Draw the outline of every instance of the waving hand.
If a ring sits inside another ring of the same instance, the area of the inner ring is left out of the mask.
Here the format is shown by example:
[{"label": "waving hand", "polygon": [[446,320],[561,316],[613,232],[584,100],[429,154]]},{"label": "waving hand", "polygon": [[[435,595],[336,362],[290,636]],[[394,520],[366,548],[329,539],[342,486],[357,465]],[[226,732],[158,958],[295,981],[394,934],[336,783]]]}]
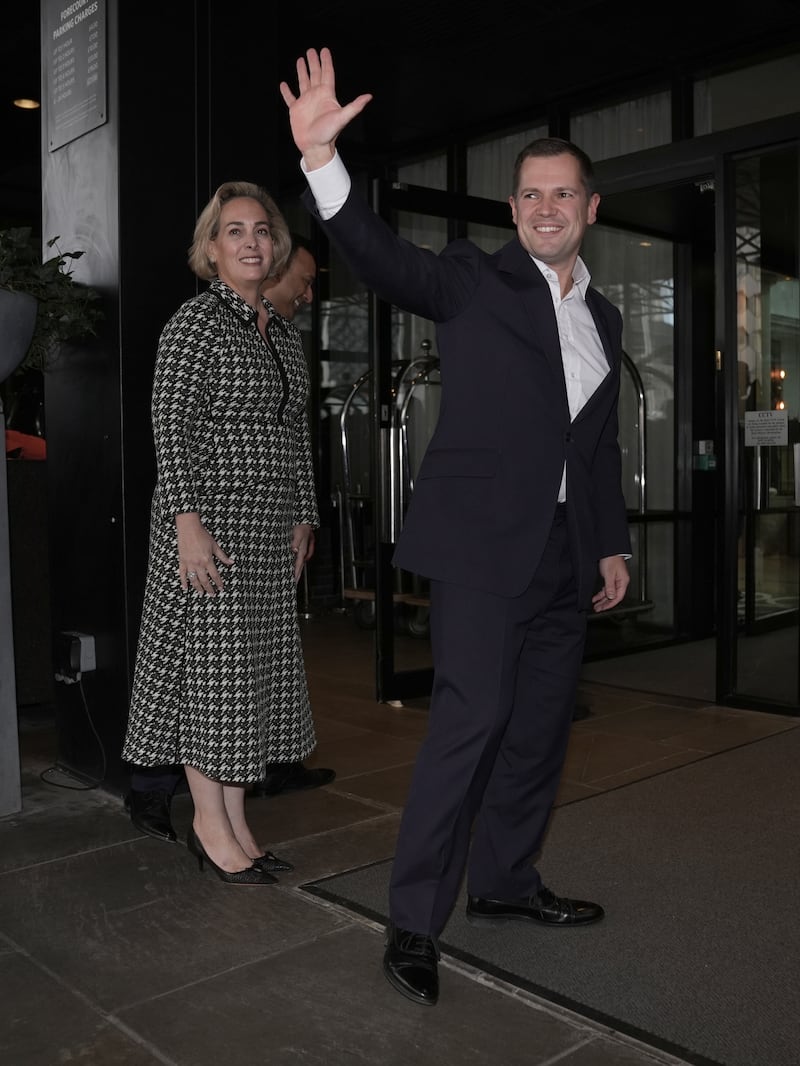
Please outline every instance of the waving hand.
[{"label": "waving hand", "polygon": [[333,157],[336,139],[341,132],[364,108],[372,98],[372,94],[363,94],[343,107],[335,96],[335,75],[330,49],[322,48],[319,53],[314,49],[308,49],[305,57],[297,59],[298,95],[294,94],[285,81],[280,84],[280,92],[289,110],[290,126],[295,144],[303,156],[307,169],[312,170],[321,167]]}]

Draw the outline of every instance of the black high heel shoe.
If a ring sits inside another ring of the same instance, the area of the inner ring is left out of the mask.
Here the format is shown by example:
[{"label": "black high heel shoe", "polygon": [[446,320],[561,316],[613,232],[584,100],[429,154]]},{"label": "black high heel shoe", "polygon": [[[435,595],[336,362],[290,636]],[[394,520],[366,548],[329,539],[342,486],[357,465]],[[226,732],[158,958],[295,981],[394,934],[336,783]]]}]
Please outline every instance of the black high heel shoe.
[{"label": "black high heel shoe", "polygon": [[253,861],[254,865],[270,873],[281,872],[291,872],[295,869],[291,863],[278,857],[270,851],[266,851],[263,855],[256,857]]},{"label": "black high heel shoe", "polygon": [[240,871],[230,872],[219,867],[210,859],[192,826],[187,835],[187,847],[190,853],[197,857],[199,869],[202,873],[205,862],[223,882],[231,884],[246,885],[268,885],[277,883],[277,878],[273,877],[268,871],[254,862],[251,866]]}]

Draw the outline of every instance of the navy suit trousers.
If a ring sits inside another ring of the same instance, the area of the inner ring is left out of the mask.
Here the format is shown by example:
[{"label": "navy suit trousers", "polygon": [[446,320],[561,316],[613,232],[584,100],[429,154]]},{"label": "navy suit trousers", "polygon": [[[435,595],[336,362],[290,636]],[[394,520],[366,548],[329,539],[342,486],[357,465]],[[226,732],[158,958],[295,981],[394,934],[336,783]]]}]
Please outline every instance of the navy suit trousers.
[{"label": "navy suit trousers", "polygon": [[434,676],[428,731],[419,751],[400,827],[390,886],[390,919],[399,928],[435,936],[440,935],[455,904],[468,859],[467,888],[471,895],[507,899],[529,896],[542,885],[534,863],[542,844],[563,768],[586,636],[586,613],[578,609],[576,584],[570,557],[564,508],[559,508],[544,552],[530,585],[519,597],[505,598],[460,585],[435,581],[431,583],[431,630]]}]

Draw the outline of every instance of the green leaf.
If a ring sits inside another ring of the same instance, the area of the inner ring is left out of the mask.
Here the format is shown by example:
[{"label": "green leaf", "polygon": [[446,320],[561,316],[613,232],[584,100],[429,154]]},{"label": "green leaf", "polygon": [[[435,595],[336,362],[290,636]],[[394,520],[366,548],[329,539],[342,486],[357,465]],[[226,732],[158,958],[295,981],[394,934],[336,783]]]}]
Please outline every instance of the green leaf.
[{"label": "green leaf", "polygon": [[0,288],[28,293],[38,300],[38,310],[34,335],[21,367],[46,370],[57,354],[62,343],[80,340],[96,334],[96,327],[103,317],[99,294],[92,288],[75,281],[72,275],[71,262],[83,256],[84,250],[62,252],[58,247],[58,235],[45,242],[48,249],[55,249],[56,254],[42,262],[39,242],[32,235],[31,228],[0,229]]}]

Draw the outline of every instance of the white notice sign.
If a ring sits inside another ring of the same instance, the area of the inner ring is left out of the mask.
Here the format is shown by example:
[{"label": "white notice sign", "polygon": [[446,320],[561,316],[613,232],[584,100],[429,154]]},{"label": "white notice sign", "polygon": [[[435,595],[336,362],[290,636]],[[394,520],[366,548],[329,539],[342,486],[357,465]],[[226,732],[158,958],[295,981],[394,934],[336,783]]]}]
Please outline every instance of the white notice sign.
[{"label": "white notice sign", "polygon": [[788,444],[788,412],[784,410],[765,410],[761,411],[745,411],[745,446],[779,446]]}]

